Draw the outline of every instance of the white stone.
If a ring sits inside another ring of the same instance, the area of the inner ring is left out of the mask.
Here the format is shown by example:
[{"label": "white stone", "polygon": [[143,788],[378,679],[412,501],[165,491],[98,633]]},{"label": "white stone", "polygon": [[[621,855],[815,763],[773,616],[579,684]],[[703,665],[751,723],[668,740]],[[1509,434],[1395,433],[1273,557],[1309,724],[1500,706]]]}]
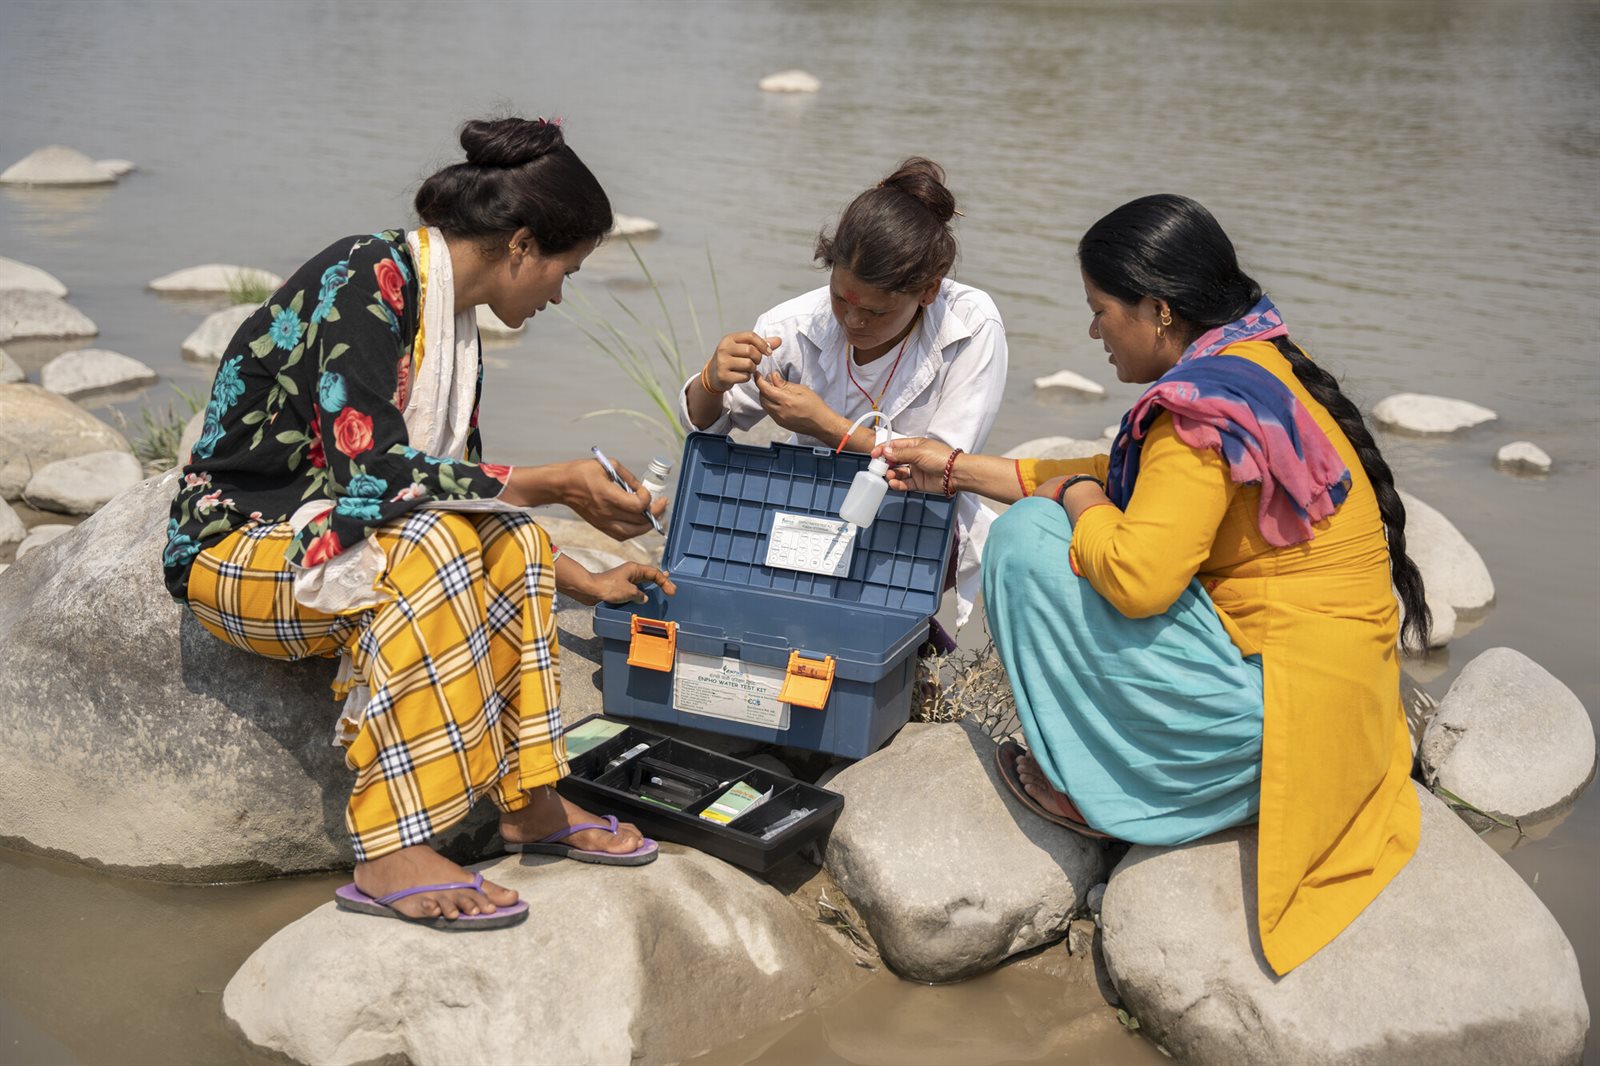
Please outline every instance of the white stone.
[{"label": "white stone", "polygon": [[1450,521],[1438,511],[1402,489],[1399,494],[1406,510],[1406,551],[1420,570],[1428,594],[1446,602],[1458,612],[1470,613],[1483,610],[1493,603],[1495,596],[1493,581],[1480,555]]},{"label": "white stone", "polygon": [[122,435],[69,400],[36,385],[19,383],[0,386],[0,498],[15,499],[36,472],[53,461],[108,450],[131,452],[131,447]]},{"label": "white stone", "polygon": [[0,290],[0,343],[18,340],[47,339],[75,339],[96,336],[99,331],[94,322],[58,297],[24,290]]},{"label": "white stone", "polygon": [[1568,687],[1526,656],[1510,648],[1496,647],[1482,652],[1462,669],[1431,719],[1422,739],[1421,754],[1425,780],[1500,820],[1538,822],[1571,806],[1595,775],[1596,735],[1585,707]]},{"label": "white stone", "polygon": [[1026,441],[1005,452],[1003,457],[1010,459],[1043,459],[1054,460],[1086,458],[1107,453],[1106,442],[1102,440],[1090,441],[1067,437],[1044,437]]},{"label": "white stone", "polygon": [[224,990],[221,1010],[249,1044],[296,1061],[334,1066],[401,1061],[416,1064],[681,1062],[847,993],[866,976],[817,923],[806,919],[774,888],[699,852],[669,848],[647,868],[616,868],[534,858],[529,863],[506,858],[480,867],[488,878],[515,889],[529,904],[530,918],[506,930],[456,934],[338,910],[329,902],[276,934],[246,961]]},{"label": "white stone", "polygon": [[96,162],[82,152],[60,145],[51,145],[34,152],[0,173],[0,184],[33,185],[94,185],[115,183],[118,176],[108,167]]},{"label": "white stone", "polygon": [[38,525],[29,530],[27,537],[22,540],[16,552],[16,559],[20,560],[26,555],[37,549],[45,546],[76,529],[73,524],[50,523]]},{"label": "white stone", "polygon": [[[176,472],[143,481],[92,516],[63,544],[43,547],[14,567],[23,575],[0,584],[0,838],[14,838],[69,860],[102,865],[131,875],[190,882],[233,880],[324,870],[352,862],[342,816],[353,778],[330,739],[337,706],[328,692],[335,665],[326,659],[284,663],[240,651],[209,634],[165,592],[160,569]],[[600,709],[599,643],[592,630],[592,608],[559,612],[563,717],[572,722]],[[445,837],[445,844],[481,854],[490,826],[485,806]]]},{"label": "white stone", "polygon": [[504,323],[491,309],[488,305],[480,304],[475,309],[477,323],[480,333],[492,336],[514,336],[523,332],[525,324],[512,327]]},{"label": "white stone", "polygon": [[42,269],[4,257],[0,257],[0,290],[20,290],[44,293],[59,298],[65,298],[68,294],[68,288],[52,275]]},{"label": "white stone", "polygon": [[285,282],[279,275],[257,268],[225,264],[206,264],[176,271],[162,276],[150,282],[148,287],[155,291],[167,293],[184,293],[225,294],[243,287],[277,289]]},{"label": "white stone", "polygon": [[1059,389],[1077,392],[1094,396],[1101,396],[1105,394],[1105,388],[1097,383],[1081,375],[1069,370],[1062,370],[1054,374],[1034,379],[1034,388],[1039,389]]},{"label": "white stone", "polygon": [[136,165],[132,162],[124,159],[113,158],[95,161],[97,165],[109,171],[115,176],[119,178],[128,174],[137,169]]},{"label": "white stone", "polygon": [[42,468],[30,479],[22,497],[28,505],[38,510],[69,514],[91,515],[120,493],[138,484],[144,477],[139,459],[123,451],[104,451],[57,461]]},{"label": "white stone", "polygon": [[1466,401],[1424,394],[1402,393],[1386,397],[1373,408],[1373,416],[1382,424],[1388,427],[1421,434],[1448,434],[1496,419],[1497,415],[1494,411]]},{"label": "white stone", "polygon": [[1423,812],[1419,850],[1372,904],[1325,948],[1283,977],[1275,978],[1257,951],[1255,831],[1235,829],[1177,848],[1134,847],[1112,874],[1101,912],[1105,961],[1128,1013],[1139,1020],[1140,1032],[1180,1062],[1250,1064],[1316,1063],[1328,1066],[1433,1062],[1571,1064],[1581,1058],[1589,1019],[1576,958],[1565,934],[1526,882],[1438,800],[1418,786]]},{"label": "white stone", "polygon": [[234,305],[207,316],[201,323],[182,343],[181,352],[184,358],[202,362],[214,362],[220,360],[239,328],[258,308],[251,305]]},{"label": "white stone", "polygon": [[189,463],[193,447],[203,429],[205,418],[205,411],[203,407],[192,415],[182,431],[176,453],[179,466],[184,466]]},{"label": "white stone", "polygon": [[1496,465],[1511,472],[1543,475],[1549,473],[1552,467],[1552,461],[1549,455],[1530,441],[1516,441],[1503,446],[1496,454]]},{"label": "white stone", "polygon": [[1102,431],[1102,438],[1106,440],[1114,440],[1120,432],[1121,426],[1120,422],[1106,426]]},{"label": "white stone", "polygon": [[815,93],[820,90],[821,84],[819,79],[804,70],[791,69],[764,76],[758,83],[758,87],[761,91],[781,93]]},{"label": "white stone", "polygon": [[614,214],[614,226],[608,233],[608,237],[637,237],[658,234],[661,228],[658,222],[645,218],[620,214]]},{"label": "white stone", "polygon": [[27,537],[27,531],[25,525],[10,504],[4,500],[0,500],[0,545],[19,543]]},{"label": "white stone", "polygon": [[1061,938],[1089,888],[1105,879],[1104,853],[1099,844],[1029,813],[1006,789],[994,764],[995,743],[970,721],[956,724],[910,724],[885,748],[836,774],[826,787],[845,796],[844,808],[826,847],[826,868],[863,918],[884,959],[901,975],[914,980],[944,982],[983,973],[1009,956]]},{"label": "white stone", "polygon": [[21,368],[4,350],[0,348],[0,385],[10,384],[24,381],[26,376]]},{"label": "white stone", "polygon": [[144,363],[116,352],[102,349],[80,349],[63,353],[45,365],[40,372],[40,386],[61,395],[72,396],[113,388],[130,388],[155,383],[158,374]]}]

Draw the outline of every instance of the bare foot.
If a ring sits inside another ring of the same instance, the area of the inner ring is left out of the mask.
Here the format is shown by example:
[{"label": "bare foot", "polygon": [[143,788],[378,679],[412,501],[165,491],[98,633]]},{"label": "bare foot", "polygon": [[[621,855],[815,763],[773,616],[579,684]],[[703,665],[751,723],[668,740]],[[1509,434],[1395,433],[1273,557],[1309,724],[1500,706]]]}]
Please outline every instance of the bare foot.
[{"label": "bare foot", "polygon": [[[353,875],[356,885],[366,895],[375,899],[406,889],[424,885],[470,882],[474,875],[423,844],[416,844],[382,857],[357,864]],[[393,909],[411,918],[444,917],[452,921],[463,914],[473,915],[493,913],[497,908],[514,904],[518,898],[517,892],[485,880],[481,891],[462,889],[424,893],[404,898],[392,904]]]},{"label": "bare foot", "polygon": [[1016,766],[1018,778],[1028,795],[1047,810],[1081,823],[1085,822],[1084,817],[1067,795],[1055,789],[1030,755],[1022,755],[1017,758]]},{"label": "bare foot", "polygon": [[[517,812],[501,814],[499,828],[505,842],[516,844],[536,842],[566,827],[588,823],[601,823],[605,820],[564,799],[553,788],[544,787],[531,791],[531,803]],[[561,842],[578,849],[620,854],[630,853],[643,845],[644,836],[632,823],[620,822],[615,835],[603,829],[586,830],[564,838]]]}]

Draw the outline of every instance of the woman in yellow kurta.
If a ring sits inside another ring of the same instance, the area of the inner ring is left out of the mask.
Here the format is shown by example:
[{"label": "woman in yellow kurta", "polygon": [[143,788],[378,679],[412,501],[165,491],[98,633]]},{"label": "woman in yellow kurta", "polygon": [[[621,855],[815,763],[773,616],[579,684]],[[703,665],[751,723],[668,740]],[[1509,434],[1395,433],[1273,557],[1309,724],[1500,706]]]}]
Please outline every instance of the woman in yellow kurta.
[{"label": "woman in yellow kurta", "polygon": [[1032,756],[1002,748],[1002,767],[1036,810],[1055,821],[1141,843],[1176,844],[1255,819],[1259,821],[1258,912],[1262,951],[1275,971],[1284,974],[1331,941],[1381,890],[1417,848],[1419,809],[1408,779],[1411,758],[1398,685],[1399,593],[1411,638],[1425,642],[1428,620],[1419,573],[1404,552],[1404,513],[1387,467],[1357,409],[1291,339],[1276,310],[1239,266],[1231,242],[1205,208],[1180,196],[1154,196],[1124,205],[1091,228],[1078,247],[1094,337],[1102,341],[1121,379],[1152,386],[1124,419],[1109,456],[1054,462],[957,455],[936,442],[897,441],[886,447],[895,487],[974,492],[1020,502],[996,523],[984,559],[986,605],[996,644],[1009,673]]}]

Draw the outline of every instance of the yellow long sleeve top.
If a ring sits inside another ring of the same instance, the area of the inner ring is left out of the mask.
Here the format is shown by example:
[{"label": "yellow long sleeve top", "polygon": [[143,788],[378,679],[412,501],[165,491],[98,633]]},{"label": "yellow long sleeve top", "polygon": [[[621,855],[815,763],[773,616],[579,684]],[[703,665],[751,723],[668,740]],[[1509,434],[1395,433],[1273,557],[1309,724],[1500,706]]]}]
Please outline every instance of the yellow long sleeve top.
[{"label": "yellow long sleeve top", "polygon": [[[1080,514],[1070,548],[1075,569],[1102,595],[1129,618],[1161,614],[1198,575],[1240,654],[1262,655],[1265,699],[1257,878],[1258,926],[1263,953],[1275,972],[1285,974],[1329,942],[1371,902],[1416,850],[1421,812],[1408,778],[1412,757],[1399,689],[1398,610],[1391,583],[1387,542],[1375,495],[1354,449],[1327,410],[1307,393],[1275,345],[1246,341],[1224,350],[1262,365],[1287,386],[1332,441],[1353,476],[1349,497],[1303,544],[1275,548],[1258,531],[1259,485],[1235,486],[1219,453],[1191,448],[1177,437],[1167,412],[1155,419],[1144,443],[1138,480],[1126,510],[1100,505]],[[1086,460],[1022,461],[1018,470],[1027,492],[1054,476],[1089,472],[1104,480],[1110,459],[1103,454]]]}]

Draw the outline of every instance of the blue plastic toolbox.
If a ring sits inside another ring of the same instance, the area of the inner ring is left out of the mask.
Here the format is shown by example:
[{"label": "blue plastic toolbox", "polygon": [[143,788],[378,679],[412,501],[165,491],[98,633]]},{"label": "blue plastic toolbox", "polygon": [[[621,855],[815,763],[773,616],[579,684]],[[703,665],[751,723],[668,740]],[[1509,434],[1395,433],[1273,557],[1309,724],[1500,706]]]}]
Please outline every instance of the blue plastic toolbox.
[{"label": "blue plastic toolbox", "polygon": [[935,495],[888,493],[872,526],[856,530],[836,517],[852,480],[869,462],[866,455],[779,444],[762,447],[738,444],[724,436],[695,433],[686,440],[663,563],[678,588],[672,598],[651,587],[646,604],[598,605],[594,630],[602,639],[603,701],[608,714],[661,721],[860,759],[874,751],[910,718],[916,654],[939,603],[952,543],[954,501]]}]

